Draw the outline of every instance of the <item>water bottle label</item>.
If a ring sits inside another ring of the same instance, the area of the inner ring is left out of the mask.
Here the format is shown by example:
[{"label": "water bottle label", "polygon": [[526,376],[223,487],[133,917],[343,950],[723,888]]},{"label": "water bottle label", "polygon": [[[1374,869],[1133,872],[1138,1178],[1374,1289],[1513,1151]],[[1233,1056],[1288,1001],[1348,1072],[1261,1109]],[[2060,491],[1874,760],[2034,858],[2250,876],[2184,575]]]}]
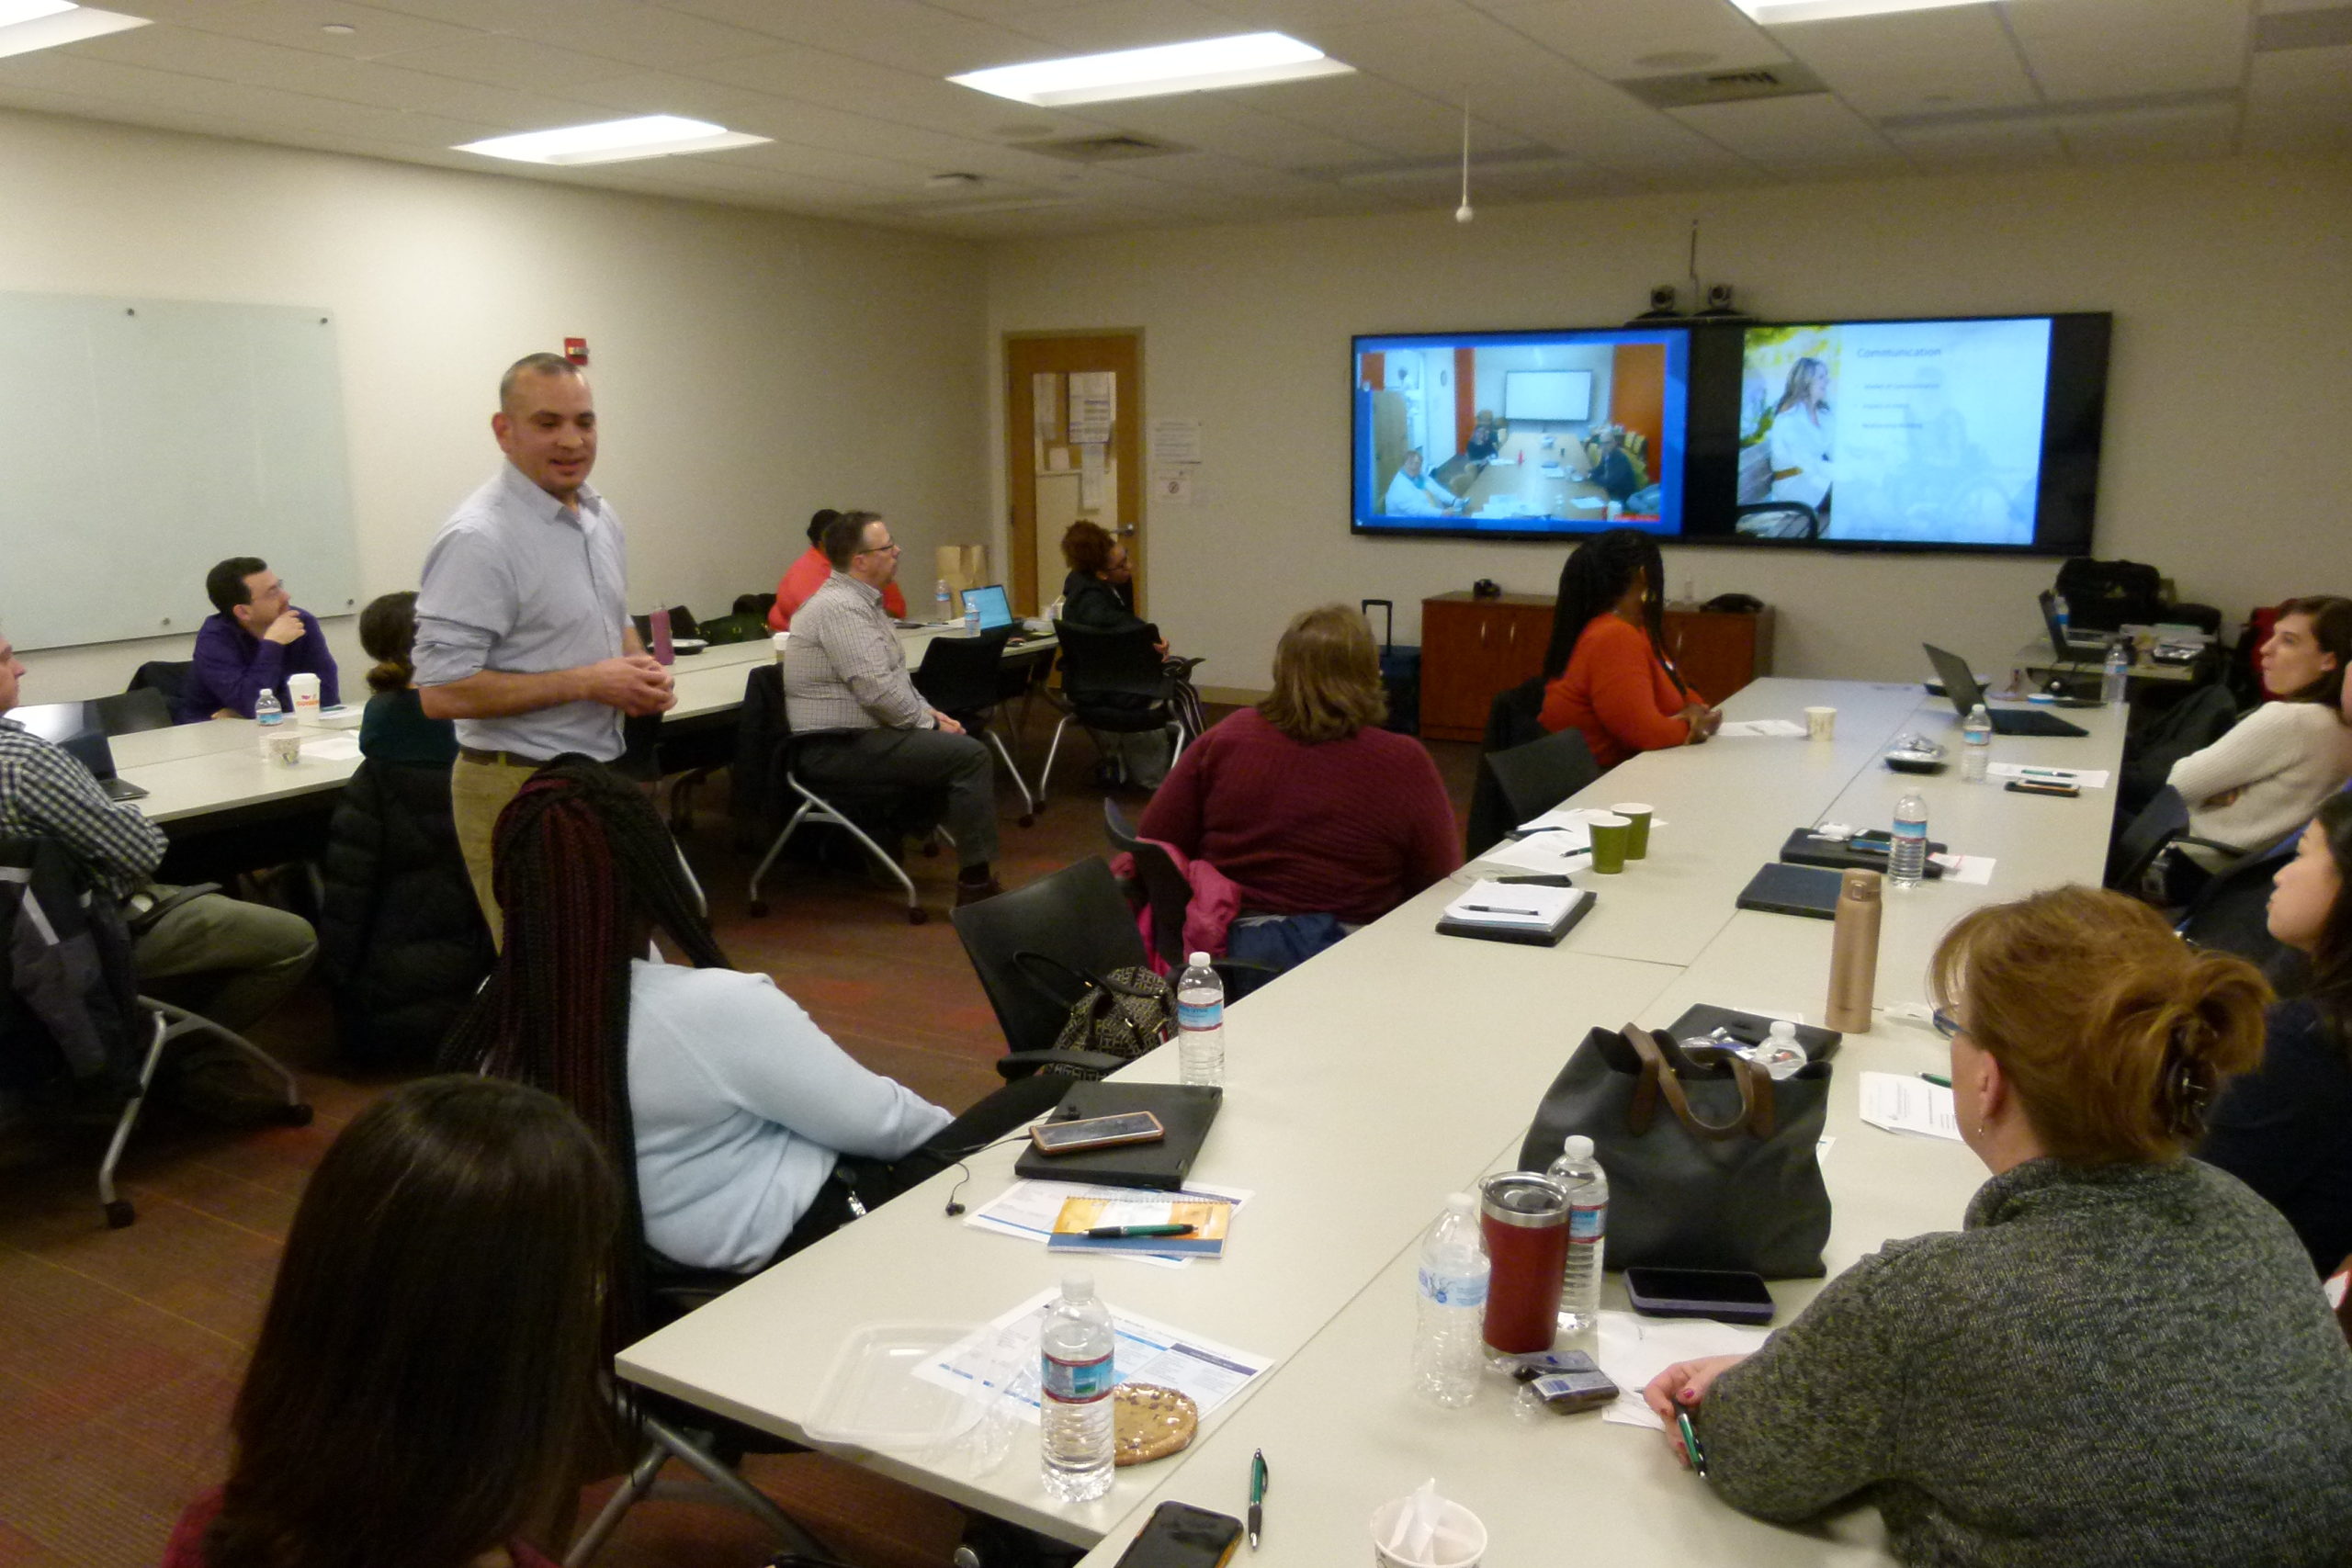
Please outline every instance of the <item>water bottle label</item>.
[{"label": "water bottle label", "polygon": [[1893,836],[1900,839],[1925,840],[1927,837],[1927,824],[1923,821],[1908,822],[1898,820],[1893,824]]},{"label": "water bottle label", "polygon": [[1591,1205],[1571,1204],[1569,1219],[1569,1238],[1572,1243],[1599,1241],[1605,1234],[1607,1203]]},{"label": "water bottle label", "polygon": [[1424,1299],[1437,1305],[1450,1307],[1483,1307],[1487,1298],[1488,1277],[1484,1275],[1457,1277],[1436,1274],[1425,1268],[1419,1272],[1419,1289]]},{"label": "water bottle label", "polygon": [[1109,1394],[1118,1381],[1113,1358],[1109,1356],[1085,1362],[1069,1362],[1040,1353],[1040,1383],[1046,1395],[1064,1404],[1089,1403]]},{"label": "water bottle label", "polygon": [[1180,1002],[1177,1009],[1179,1029],[1194,1031],[1221,1028],[1222,999],[1206,1003],[1190,1004]]}]

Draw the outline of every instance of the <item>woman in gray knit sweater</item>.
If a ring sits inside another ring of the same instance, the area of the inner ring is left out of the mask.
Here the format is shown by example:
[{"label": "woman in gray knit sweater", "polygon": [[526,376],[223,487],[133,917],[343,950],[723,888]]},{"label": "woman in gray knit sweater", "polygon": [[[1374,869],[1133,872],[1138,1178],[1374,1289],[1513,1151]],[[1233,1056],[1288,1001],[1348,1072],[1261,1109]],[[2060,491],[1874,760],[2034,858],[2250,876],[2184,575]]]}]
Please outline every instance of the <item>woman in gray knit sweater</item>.
[{"label": "woman in gray knit sweater", "polygon": [[2267,988],[2249,964],[2182,944],[2150,908],[2117,895],[2072,886],[1964,916],[1939,945],[1933,971],[1962,1137],[1993,1173],[1970,1204],[1962,1231],[1891,1243],[1829,1283],[1805,1311],[1752,1356],[1678,1363],[1645,1391],[1672,1435],[1677,1408],[1690,1413],[1710,1483],[1726,1503],[1762,1518],[1795,1522],[1841,1505],[1875,1504],[1895,1555],[1905,1562],[2064,1568],[2342,1563],[2352,1559],[2352,1358],[2294,1234],[2274,1209],[2233,1178],[2182,1156],[2221,1081],[2258,1061]]}]

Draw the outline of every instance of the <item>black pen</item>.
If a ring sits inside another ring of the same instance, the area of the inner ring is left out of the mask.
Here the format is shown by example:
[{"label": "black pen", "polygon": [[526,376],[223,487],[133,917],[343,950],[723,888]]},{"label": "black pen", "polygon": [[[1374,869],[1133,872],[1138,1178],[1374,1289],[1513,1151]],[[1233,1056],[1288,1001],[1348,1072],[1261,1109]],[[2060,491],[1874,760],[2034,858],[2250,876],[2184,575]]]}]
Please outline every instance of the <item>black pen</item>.
[{"label": "black pen", "polygon": [[1464,912],[1479,912],[1503,915],[1533,917],[1538,915],[1540,910],[1482,905],[1463,905]]},{"label": "black pen", "polygon": [[1250,1498],[1247,1516],[1247,1532],[1251,1549],[1255,1551],[1259,1546],[1262,1522],[1262,1504],[1268,1483],[1268,1468],[1261,1450],[1254,1451],[1250,1470]]}]

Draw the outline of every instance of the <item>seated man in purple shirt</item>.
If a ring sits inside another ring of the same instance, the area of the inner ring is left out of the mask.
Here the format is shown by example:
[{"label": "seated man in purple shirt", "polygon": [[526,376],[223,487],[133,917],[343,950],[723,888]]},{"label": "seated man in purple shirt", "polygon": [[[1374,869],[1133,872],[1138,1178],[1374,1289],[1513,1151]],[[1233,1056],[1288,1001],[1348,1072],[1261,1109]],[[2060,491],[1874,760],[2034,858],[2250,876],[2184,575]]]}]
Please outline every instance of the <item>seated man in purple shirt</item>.
[{"label": "seated man in purple shirt", "polygon": [[311,613],[293,607],[280,579],[258,558],[232,558],[217,564],[207,576],[207,592],[218,613],[207,618],[196,637],[193,669],[176,704],[175,722],[191,724],[218,716],[252,717],[261,691],[272,690],[284,711],[292,711],[286,678],[300,672],[318,675],[322,707],[340,703],[337,666]]}]

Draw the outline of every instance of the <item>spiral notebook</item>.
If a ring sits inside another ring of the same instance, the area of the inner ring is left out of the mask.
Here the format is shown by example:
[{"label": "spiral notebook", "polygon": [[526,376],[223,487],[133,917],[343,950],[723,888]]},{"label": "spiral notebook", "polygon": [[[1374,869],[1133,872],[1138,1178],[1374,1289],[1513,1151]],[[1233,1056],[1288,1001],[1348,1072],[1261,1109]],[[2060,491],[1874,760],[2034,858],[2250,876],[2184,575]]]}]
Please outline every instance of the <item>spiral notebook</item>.
[{"label": "spiral notebook", "polygon": [[1481,879],[1446,906],[1435,930],[1443,934],[1542,946],[1555,946],[1590,908],[1595,895],[1588,888]]}]

